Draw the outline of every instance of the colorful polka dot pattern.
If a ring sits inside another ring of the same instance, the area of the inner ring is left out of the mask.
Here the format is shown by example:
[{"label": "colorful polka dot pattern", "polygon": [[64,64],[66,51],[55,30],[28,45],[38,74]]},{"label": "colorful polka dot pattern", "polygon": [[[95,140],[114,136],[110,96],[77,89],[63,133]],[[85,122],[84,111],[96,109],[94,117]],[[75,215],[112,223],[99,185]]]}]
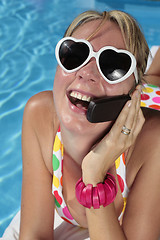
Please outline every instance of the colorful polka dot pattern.
[{"label": "colorful polka dot pattern", "polygon": [[63,164],[63,146],[61,138],[61,134],[60,129],[59,129],[56,135],[54,144],[53,149],[53,175],[52,192],[55,198],[55,203],[56,209],[61,218],[66,221],[72,224],[80,226],[79,225],[75,220],[74,220],[69,211],[65,203],[62,193],[62,182]]},{"label": "colorful polka dot pattern", "polygon": [[117,175],[117,177],[119,184],[122,194],[124,202],[124,207],[122,212],[120,216],[119,217],[119,221],[120,219],[123,214],[124,213],[126,200],[129,192],[129,190],[126,183],[126,170],[125,157],[123,153],[115,162],[116,169]]},{"label": "colorful polka dot pattern", "polygon": [[[74,220],[69,211],[64,200],[62,193],[62,184],[63,164],[63,146],[61,138],[61,134],[60,129],[59,129],[56,135],[53,150],[53,177],[52,192],[55,198],[55,203],[56,209],[60,217],[64,220],[72,224],[77,225],[79,226],[77,222]],[[115,164],[116,166],[117,176],[122,194],[125,200],[128,194],[128,189],[125,180],[126,171],[125,164],[124,154],[123,154],[116,160]]]},{"label": "colorful polka dot pattern", "polygon": [[141,106],[144,107],[151,108],[157,110],[159,110],[160,112],[160,88],[156,86],[149,84],[145,84],[143,90],[142,88],[143,93],[141,95]]}]

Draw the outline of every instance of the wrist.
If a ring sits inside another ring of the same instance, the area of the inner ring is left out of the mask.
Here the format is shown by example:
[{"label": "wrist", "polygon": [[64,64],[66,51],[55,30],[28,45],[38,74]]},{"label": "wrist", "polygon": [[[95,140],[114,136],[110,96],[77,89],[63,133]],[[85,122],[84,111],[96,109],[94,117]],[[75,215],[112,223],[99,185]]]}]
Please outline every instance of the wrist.
[{"label": "wrist", "polygon": [[83,171],[82,176],[82,178],[85,185],[92,184],[94,188],[98,183],[100,183],[104,182],[106,174],[100,174],[96,175],[92,174],[86,172],[85,174]]},{"label": "wrist", "polygon": [[99,183],[104,182],[106,175],[107,170],[105,168],[105,172],[104,169],[100,169],[96,168],[96,166],[93,167],[93,165],[89,167],[86,167],[84,164],[82,167],[82,176],[83,182],[86,184],[84,185],[91,184],[93,185],[93,187],[97,185]]},{"label": "wrist", "polygon": [[75,189],[76,191],[76,195],[78,202],[82,205],[87,208],[91,208],[92,207],[95,209],[99,208],[103,205],[104,207],[112,203],[114,200],[116,196],[117,192],[117,188],[116,181],[113,175],[109,173],[107,173],[106,177],[104,182],[102,182],[98,183],[95,187],[91,184],[85,185],[85,184],[82,179],[82,178],[77,181]]},{"label": "wrist", "polygon": [[[105,159],[105,161],[103,161],[103,164],[99,164],[98,166],[94,164],[93,165],[93,161],[89,161],[88,157],[86,158],[84,158],[84,159],[81,166],[82,168],[82,178],[85,185],[89,184],[93,184],[93,186],[96,186],[98,183],[103,182],[104,182],[106,174],[111,167],[113,167],[109,163],[108,159]],[[89,153],[90,158],[94,160],[94,156],[90,154],[92,154],[93,153]],[[97,163],[97,160],[96,161]]]}]

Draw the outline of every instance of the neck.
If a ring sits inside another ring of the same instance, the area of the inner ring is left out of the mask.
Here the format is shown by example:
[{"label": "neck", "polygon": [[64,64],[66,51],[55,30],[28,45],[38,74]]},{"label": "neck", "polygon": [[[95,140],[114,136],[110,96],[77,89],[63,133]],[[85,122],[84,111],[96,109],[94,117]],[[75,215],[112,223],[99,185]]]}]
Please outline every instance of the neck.
[{"label": "neck", "polygon": [[81,166],[83,159],[93,147],[98,142],[105,136],[107,131],[105,127],[103,130],[104,131],[98,131],[98,133],[94,133],[86,131],[86,134],[84,131],[80,133],[75,132],[67,129],[62,127],[61,125],[62,142],[63,140],[64,149],[66,154],[74,160],[77,164]]}]

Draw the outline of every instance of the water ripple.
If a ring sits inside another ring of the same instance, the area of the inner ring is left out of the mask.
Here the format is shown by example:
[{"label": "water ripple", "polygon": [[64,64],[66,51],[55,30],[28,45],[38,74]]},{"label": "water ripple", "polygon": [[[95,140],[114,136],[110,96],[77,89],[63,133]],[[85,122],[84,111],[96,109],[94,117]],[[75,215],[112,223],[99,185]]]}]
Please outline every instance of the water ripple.
[{"label": "water ripple", "polygon": [[55,72],[56,64],[54,53],[54,49],[57,41],[62,37],[64,32],[68,25],[77,14],[88,9],[96,9],[101,10],[113,9],[114,6],[127,10],[140,21],[146,37],[150,45],[159,44],[160,40],[160,18],[159,14],[160,8],[160,4],[153,2],[154,7],[149,3],[149,8],[144,7],[149,1],[124,1],[126,0],[118,1],[108,0],[106,5],[106,0],[52,0],[0,0],[0,131],[1,135],[0,140],[0,192],[1,196],[0,201],[0,226],[1,224],[0,235],[20,206],[21,182],[22,175],[21,146],[21,130],[24,106],[29,98],[36,93],[45,90],[52,89],[53,81]]}]

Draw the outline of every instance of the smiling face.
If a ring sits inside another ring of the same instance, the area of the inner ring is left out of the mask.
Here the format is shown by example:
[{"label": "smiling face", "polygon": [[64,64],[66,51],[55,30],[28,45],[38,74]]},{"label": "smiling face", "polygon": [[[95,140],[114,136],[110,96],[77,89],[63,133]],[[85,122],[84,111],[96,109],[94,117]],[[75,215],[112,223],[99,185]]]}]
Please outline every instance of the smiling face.
[{"label": "smiling face", "polygon": [[[127,94],[134,84],[135,80],[133,74],[127,79],[123,82],[111,85],[104,80],[99,72],[97,67],[95,58],[91,58],[89,62],[77,71],[72,73],[67,73],[58,66],[54,82],[54,99],[57,112],[59,118],[62,125],[68,129],[76,131],[86,131],[90,133],[91,129],[96,132],[98,128],[100,132],[108,126],[110,125],[110,122],[105,123],[93,124],[89,123],[86,117],[86,111],[88,106],[88,102],[93,98],[98,98],[106,96],[113,96],[118,95]],[[100,30],[90,41],[94,51],[96,52],[100,49],[105,46],[112,46],[118,49],[126,49],[124,41],[121,32],[119,28],[115,23],[107,21]],[[101,20],[94,20],[94,21],[86,23],[78,28],[73,34],[72,36],[77,39],[86,39],[96,28],[99,24]]]}]

